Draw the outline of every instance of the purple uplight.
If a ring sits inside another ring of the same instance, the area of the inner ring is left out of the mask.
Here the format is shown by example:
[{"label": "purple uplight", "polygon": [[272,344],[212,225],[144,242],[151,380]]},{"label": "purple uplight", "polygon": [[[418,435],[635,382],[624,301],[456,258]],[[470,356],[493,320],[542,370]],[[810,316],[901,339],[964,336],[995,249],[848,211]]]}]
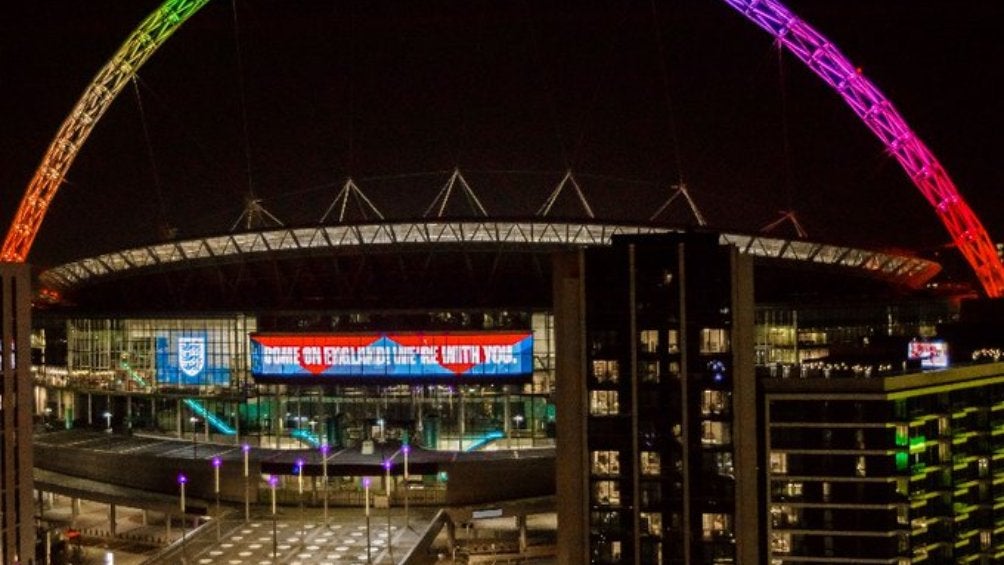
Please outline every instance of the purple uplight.
[{"label": "purple uplight", "polygon": [[389,471],[390,470],[392,466],[392,462],[390,460],[386,460],[383,464],[384,468]]},{"label": "purple uplight", "polygon": [[245,443],[245,444],[242,445],[242,452],[245,453],[245,454],[250,452],[251,451],[251,447],[250,445]]},{"label": "purple uplight", "polygon": [[320,450],[322,454],[322,455],[327,456],[330,451],[330,446],[327,444],[323,444],[320,446]]},{"label": "purple uplight", "polygon": [[187,476],[183,473],[179,473],[177,477],[177,480],[178,484],[183,485],[187,483]]},{"label": "purple uplight", "polygon": [[277,485],[279,481],[278,476],[274,475],[269,475],[267,482],[268,482],[269,486],[273,488],[274,489]]},{"label": "purple uplight", "polygon": [[218,456],[212,458],[212,467],[217,468],[221,467],[222,463],[222,459]]},{"label": "purple uplight", "polygon": [[371,485],[371,480],[368,476],[363,479],[363,483],[364,487],[369,488]]},{"label": "purple uplight", "polygon": [[406,454],[410,453],[411,449],[409,444],[405,444],[402,448],[403,452]]}]

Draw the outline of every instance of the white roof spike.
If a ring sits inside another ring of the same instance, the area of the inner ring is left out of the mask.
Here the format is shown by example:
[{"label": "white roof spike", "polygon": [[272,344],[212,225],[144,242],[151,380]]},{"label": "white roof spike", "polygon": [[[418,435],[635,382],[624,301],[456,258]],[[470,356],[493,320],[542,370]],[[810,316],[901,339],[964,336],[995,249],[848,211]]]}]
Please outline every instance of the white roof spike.
[{"label": "white roof spike", "polygon": [[553,206],[564,189],[567,185],[571,185],[583,208],[589,218],[595,218],[595,215],[582,190],[575,178],[571,170],[569,168],[562,179],[536,213],[537,216],[544,217],[548,216]]},{"label": "white roof spike", "polygon": [[703,215],[698,208],[696,203],[690,195],[685,183],[681,183],[671,185],[671,193],[669,197],[655,212],[649,219],[649,221],[655,221],[672,203],[676,198],[682,195],[686,201],[694,218],[699,226],[706,226],[707,223]]},{"label": "white roof spike", "polygon": [[242,223],[245,230],[260,229],[272,227],[284,227],[283,222],[262,206],[262,200],[252,195],[247,198],[245,207],[241,214],[233,224],[230,231],[235,232]]},{"label": "white roof spike", "polygon": [[423,217],[429,217],[433,210],[436,209],[436,213],[435,217],[441,218],[445,215],[454,187],[458,185],[463,192],[471,211],[476,215],[483,217],[488,217],[488,213],[478,197],[457,167],[455,168],[447,181],[429,206],[424,212]]},{"label": "white roof spike", "polygon": [[384,219],[384,216],[376,206],[358,186],[351,177],[348,177],[340,190],[321,218],[319,223],[324,224],[336,207],[338,207],[338,211],[337,223],[344,223],[348,204],[350,197],[354,198],[358,207],[359,212],[363,220],[368,220],[367,210],[380,219]]},{"label": "white roof spike", "polygon": [[769,233],[784,223],[789,222],[794,228],[799,238],[804,239],[808,238],[808,233],[803,228],[798,219],[794,210],[779,210],[780,217],[776,220],[764,226],[760,231],[763,233]]}]

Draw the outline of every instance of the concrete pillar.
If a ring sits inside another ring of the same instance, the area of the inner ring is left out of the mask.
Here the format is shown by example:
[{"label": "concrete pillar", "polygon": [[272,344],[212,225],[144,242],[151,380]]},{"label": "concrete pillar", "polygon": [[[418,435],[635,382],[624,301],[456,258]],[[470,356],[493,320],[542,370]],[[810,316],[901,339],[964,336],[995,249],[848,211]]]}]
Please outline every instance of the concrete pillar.
[{"label": "concrete pillar", "polygon": [[183,438],[182,431],[183,433],[182,422],[182,402],[180,398],[176,402],[176,434],[178,438]]},{"label": "concrete pillar", "polygon": [[169,545],[172,540],[171,535],[172,517],[170,513],[165,513],[166,538]]},{"label": "concrete pillar", "polygon": [[88,426],[93,425],[93,400],[92,396],[89,392],[87,395],[87,422]]},{"label": "concrete pillar", "polygon": [[143,510],[142,512],[141,523],[144,527],[145,526],[149,525],[149,511],[147,510]]},{"label": "concrete pillar", "polygon": [[76,521],[79,515],[80,511],[80,499],[73,497],[75,498],[71,498],[71,523]]},{"label": "concrete pillar", "polygon": [[113,537],[117,535],[116,504],[109,504],[109,520],[110,532]]}]

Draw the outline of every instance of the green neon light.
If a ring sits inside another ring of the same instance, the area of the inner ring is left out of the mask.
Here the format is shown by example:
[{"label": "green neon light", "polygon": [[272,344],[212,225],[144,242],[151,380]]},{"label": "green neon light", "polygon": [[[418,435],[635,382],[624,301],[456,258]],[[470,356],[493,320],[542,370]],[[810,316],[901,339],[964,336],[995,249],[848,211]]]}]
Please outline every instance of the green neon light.
[{"label": "green neon light", "polygon": [[921,435],[909,439],[909,451],[912,453],[919,452],[923,451],[926,441],[926,436]]}]

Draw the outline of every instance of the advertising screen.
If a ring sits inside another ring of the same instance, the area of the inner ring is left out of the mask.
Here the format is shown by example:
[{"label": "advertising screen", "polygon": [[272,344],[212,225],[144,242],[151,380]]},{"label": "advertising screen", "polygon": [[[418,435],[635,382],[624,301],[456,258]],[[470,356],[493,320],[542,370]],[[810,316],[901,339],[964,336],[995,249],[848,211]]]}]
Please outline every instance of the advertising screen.
[{"label": "advertising screen", "polygon": [[447,380],[462,379],[479,380],[508,379],[531,376],[533,369],[532,349],[533,341],[532,332],[462,332],[315,334],[251,334],[252,375],[257,379],[282,380],[300,378],[327,379],[350,378],[355,380],[378,379],[413,380]]},{"label": "advertising screen", "polygon": [[922,368],[945,368],[949,366],[948,347],[947,343],[943,341],[911,341],[908,345],[908,359],[915,360],[920,360]]},{"label": "advertising screen", "polygon": [[171,384],[180,386],[225,385],[229,383],[230,372],[228,364],[229,358],[226,351],[221,351],[222,346],[219,341],[209,339],[210,333],[206,331],[192,330],[169,331],[156,335],[156,371],[157,379],[160,384]]}]

